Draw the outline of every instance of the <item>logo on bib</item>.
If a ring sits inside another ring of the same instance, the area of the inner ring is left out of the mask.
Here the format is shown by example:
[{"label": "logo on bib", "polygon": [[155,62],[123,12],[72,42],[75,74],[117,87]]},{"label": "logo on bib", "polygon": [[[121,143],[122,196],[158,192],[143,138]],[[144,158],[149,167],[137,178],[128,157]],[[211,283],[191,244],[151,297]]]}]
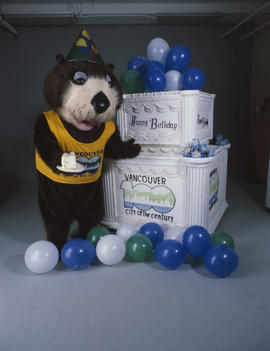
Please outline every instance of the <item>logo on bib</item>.
[{"label": "logo on bib", "polygon": [[97,172],[100,166],[101,160],[102,159],[98,156],[94,156],[89,159],[89,158],[83,156],[79,156],[81,157],[76,158],[76,162],[77,162],[83,166],[86,169],[79,173],[82,174],[83,174],[87,172],[93,174]]}]

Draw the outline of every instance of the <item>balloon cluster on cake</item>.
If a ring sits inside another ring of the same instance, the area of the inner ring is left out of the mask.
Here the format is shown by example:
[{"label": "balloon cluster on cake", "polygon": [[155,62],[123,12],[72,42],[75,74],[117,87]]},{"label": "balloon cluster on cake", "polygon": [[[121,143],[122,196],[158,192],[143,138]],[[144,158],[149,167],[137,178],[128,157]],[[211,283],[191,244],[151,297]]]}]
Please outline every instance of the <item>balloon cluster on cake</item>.
[{"label": "balloon cluster on cake", "polygon": [[[80,270],[91,265],[96,259],[104,265],[114,265],[118,264],[123,260],[130,262],[143,262],[149,260],[153,254],[158,263],[162,266],[168,269],[175,269],[182,265],[186,260],[187,254],[194,259],[204,259],[204,263],[208,271],[219,277],[224,277],[229,275],[235,271],[238,265],[239,259],[234,247],[235,245],[232,236],[223,232],[216,232],[210,235],[208,231],[202,226],[194,225],[189,227],[185,230],[181,227],[172,227],[164,232],[162,228],[159,224],[152,222],[147,222],[138,231],[134,225],[126,223],[121,224],[118,228],[115,234],[111,234],[108,229],[102,226],[93,227],[88,234],[87,239],[82,239],[78,238],[69,240],[62,249],[60,254],[63,264],[67,267],[73,270]],[[51,242],[44,240],[40,240],[30,245],[25,252],[25,263],[28,269],[36,273],[45,273],[51,271],[57,265],[59,258],[59,254],[57,248]]]},{"label": "balloon cluster on cake", "polygon": [[200,90],[204,86],[205,80],[205,76],[201,68],[189,67],[191,59],[190,49],[183,45],[177,45],[170,48],[168,43],[163,38],[153,38],[147,46],[147,58],[140,56],[133,57],[128,61],[127,68],[120,76],[120,83],[124,93],[129,94],[148,92],[176,91],[181,89],[190,90]]}]

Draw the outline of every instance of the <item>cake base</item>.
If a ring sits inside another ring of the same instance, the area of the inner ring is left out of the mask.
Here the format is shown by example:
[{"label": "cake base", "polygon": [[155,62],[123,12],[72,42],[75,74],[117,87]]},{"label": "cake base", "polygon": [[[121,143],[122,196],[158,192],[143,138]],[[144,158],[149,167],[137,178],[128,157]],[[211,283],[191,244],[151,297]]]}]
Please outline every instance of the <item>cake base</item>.
[{"label": "cake base", "polygon": [[215,157],[194,159],[181,156],[175,157],[161,157],[139,156],[134,159],[113,161],[106,162],[103,180],[105,214],[101,223],[116,230],[121,223],[131,223],[139,229],[142,225],[148,222],[156,222],[165,229],[176,226],[188,227],[192,225],[200,225],[204,227],[210,232],[214,231],[228,206],[226,198],[227,164],[228,145],[224,146],[215,146]]}]

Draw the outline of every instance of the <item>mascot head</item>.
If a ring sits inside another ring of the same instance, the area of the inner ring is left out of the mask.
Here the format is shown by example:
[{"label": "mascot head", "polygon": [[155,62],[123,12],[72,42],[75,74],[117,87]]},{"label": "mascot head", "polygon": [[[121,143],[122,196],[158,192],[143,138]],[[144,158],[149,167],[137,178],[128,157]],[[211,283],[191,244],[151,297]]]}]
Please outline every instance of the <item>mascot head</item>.
[{"label": "mascot head", "polygon": [[57,63],[47,75],[45,79],[43,91],[46,100],[50,107],[58,113],[63,120],[71,124],[78,129],[85,131],[90,130],[97,125],[105,122],[114,118],[122,102],[122,93],[120,85],[113,72],[114,65],[110,64],[105,64],[102,58],[88,33],[84,28],[81,32],[66,60],[62,55],[57,55]]}]

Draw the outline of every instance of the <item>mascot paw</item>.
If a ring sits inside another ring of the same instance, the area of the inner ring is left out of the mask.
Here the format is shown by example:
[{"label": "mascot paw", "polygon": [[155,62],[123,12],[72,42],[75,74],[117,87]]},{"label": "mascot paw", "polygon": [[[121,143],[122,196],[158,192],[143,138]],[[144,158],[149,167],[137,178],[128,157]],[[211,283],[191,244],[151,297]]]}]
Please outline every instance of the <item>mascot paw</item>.
[{"label": "mascot paw", "polygon": [[135,139],[131,138],[133,139],[128,140],[125,144],[126,157],[130,158],[134,158],[134,157],[138,156],[141,150],[141,148],[140,144],[135,144]]}]

